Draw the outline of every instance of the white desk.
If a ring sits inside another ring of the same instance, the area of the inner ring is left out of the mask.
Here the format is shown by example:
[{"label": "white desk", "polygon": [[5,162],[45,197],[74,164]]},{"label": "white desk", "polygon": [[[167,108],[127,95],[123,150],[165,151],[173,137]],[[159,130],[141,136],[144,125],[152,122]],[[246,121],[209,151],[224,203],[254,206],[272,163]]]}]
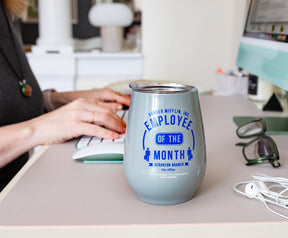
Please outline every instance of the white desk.
[{"label": "white desk", "polygon": [[241,148],[234,146],[239,140],[235,133],[236,127],[231,118],[235,115],[244,116],[285,115],[278,113],[264,113],[258,109],[246,99],[241,97],[209,96],[201,96],[200,100],[202,111],[207,148],[207,171],[203,182],[194,198],[188,202],[170,206],[160,206],[143,203],[137,199],[126,181],[122,164],[84,164],[73,161],[71,157],[74,151],[74,141],[51,146],[33,165],[24,175],[8,194],[0,204],[0,237],[29,234],[29,237],[101,237],[105,236],[132,237],[192,237],[196,236],[207,237],[251,237],[269,237],[274,236],[287,237],[288,221],[281,218],[269,212],[260,202],[248,199],[237,194],[231,188],[237,182],[251,179],[252,172],[260,172],[268,175],[288,177],[287,168],[288,164],[288,136],[273,136],[279,148],[282,167],[275,169],[269,164],[264,164],[247,167],[242,156]]}]

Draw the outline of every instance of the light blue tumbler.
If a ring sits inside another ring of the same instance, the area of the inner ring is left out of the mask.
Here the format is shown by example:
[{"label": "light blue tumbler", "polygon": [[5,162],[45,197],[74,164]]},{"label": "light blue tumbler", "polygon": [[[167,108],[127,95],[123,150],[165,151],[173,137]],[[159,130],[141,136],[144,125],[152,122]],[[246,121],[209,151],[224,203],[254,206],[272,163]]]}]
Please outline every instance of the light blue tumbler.
[{"label": "light blue tumbler", "polygon": [[129,84],[132,91],[124,153],[124,164],[126,177],[130,185],[139,199],[147,203],[163,205],[182,203],[191,199],[202,181],[206,170],[206,150],[203,126],[197,89],[191,86],[187,86],[171,83],[159,83],[148,81],[139,81]]}]

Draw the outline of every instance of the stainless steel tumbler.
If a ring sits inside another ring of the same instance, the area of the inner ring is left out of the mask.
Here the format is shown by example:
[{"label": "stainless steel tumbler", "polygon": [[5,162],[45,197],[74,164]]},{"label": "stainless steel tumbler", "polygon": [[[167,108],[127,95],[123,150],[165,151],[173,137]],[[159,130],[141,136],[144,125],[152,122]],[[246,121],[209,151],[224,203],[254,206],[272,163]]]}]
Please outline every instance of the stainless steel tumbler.
[{"label": "stainless steel tumbler", "polygon": [[191,86],[187,86],[171,83],[159,83],[148,81],[139,81],[129,84],[132,91],[124,153],[124,163],[126,178],[139,199],[148,203],[164,205],[181,203],[191,199],[202,181],[206,170],[206,150],[202,119],[199,102],[197,89]]}]

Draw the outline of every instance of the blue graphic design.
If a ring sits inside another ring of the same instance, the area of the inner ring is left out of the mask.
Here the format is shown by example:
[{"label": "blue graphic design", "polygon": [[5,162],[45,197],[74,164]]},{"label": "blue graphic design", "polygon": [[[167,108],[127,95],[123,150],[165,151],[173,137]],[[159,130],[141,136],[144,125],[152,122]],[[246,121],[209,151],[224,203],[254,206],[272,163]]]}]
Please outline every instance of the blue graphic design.
[{"label": "blue graphic design", "polygon": [[144,151],[145,149],[145,138],[147,131],[146,129],[144,132],[142,143],[143,149]]},{"label": "blue graphic design", "polygon": [[147,148],[145,152],[144,159],[145,160],[148,162],[149,162],[149,158],[151,154],[151,153],[148,147]]},{"label": "blue graphic design", "polygon": [[195,148],[195,141],[194,134],[193,130],[191,130],[193,141],[193,152]]},{"label": "blue graphic design", "polygon": [[190,161],[194,158],[193,157],[192,151],[190,147],[189,146],[187,151],[188,161]]},{"label": "blue graphic design", "polygon": [[[195,145],[196,147],[195,137],[193,129],[193,123],[189,116],[189,112],[178,109],[158,109],[147,114],[150,116],[144,123],[144,129],[142,141],[143,155],[144,161],[147,161],[147,166],[161,169],[161,171],[177,171],[178,168],[185,167],[189,167],[189,163],[194,157]],[[154,129],[161,127],[161,130],[154,134]],[[189,144],[185,143],[185,139],[189,140]],[[171,127],[177,131],[171,132]],[[184,149],[181,145],[184,145]]]},{"label": "blue graphic design", "polygon": [[161,145],[179,145],[183,143],[183,134],[181,133],[158,133],[155,138],[156,144]]}]

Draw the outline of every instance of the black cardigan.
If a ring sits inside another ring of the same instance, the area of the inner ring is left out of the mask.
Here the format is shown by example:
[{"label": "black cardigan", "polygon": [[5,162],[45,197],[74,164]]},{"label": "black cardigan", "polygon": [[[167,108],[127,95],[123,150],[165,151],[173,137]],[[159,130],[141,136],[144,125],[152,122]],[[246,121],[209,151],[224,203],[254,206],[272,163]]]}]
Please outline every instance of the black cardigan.
[{"label": "black cardigan", "polygon": [[[42,93],[29,65],[23,48],[19,31],[9,15],[5,11],[1,1],[0,2],[0,126],[4,126],[24,121],[38,116],[43,113],[43,98]],[[28,160],[28,153],[26,153],[21,156],[0,170],[0,192],[7,184]],[[23,73],[27,83],[32,87],[32,96],[28,98],[23,96],[20,91],[19,77]]]}]

